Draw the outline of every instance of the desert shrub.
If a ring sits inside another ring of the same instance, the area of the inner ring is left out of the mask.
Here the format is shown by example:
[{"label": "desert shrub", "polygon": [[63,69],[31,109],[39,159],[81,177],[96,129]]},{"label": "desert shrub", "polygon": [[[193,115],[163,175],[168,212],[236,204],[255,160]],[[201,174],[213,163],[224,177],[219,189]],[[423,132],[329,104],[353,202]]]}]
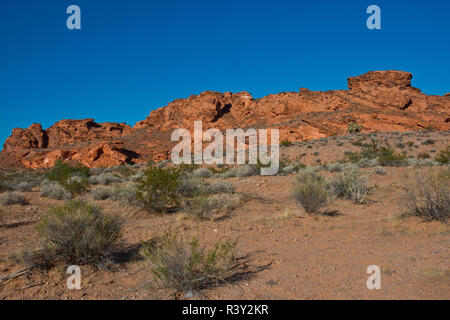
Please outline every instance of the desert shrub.
[{"label": "desert shrub", "polygon": [[293,145],[291,144],[293,143],[288,140],[282,140],[280,143],[281,146],[286,147]]},{"label": "desert shrub", "polygon": [[156,282],[162,287],[178,291],[180,290],[190,292],[200,290],[229,280],[235,275],[237,266],[235,254],[237,241],[228,240],[216,242],[213,248],[207,251],[204,247],[200,246],[198,239],[187,240],[177,236],[173,231],[166,231],[163,236],[158,239],[153,243],[145,245],[141,251],[142,256],[149,262],[151,274]]},{"label": "desert shrub", "polygon": [[45,255],[69,264],[83,264],[100,265],[109,260],[117,243],[121,237],[121,231],[122,223],[121,219],[116,216],[103,214],[99,208],[80,201],[69,201],[66,205],[60,206],[52,207],[37,228],[43,244],[43,251],[50,253]]},{"label": "desert shrub", "polygon": [[81,194],[86,192],[89,186],[89,183],[87,178],[79,176],[73,176],[69,178],[63,183],[64,188],[68,190],[71,194],[76,195]]},{"label": "desert shrub", "polygon": [[327,165],[327,169],[328,171],[333,173],[335,172],[339,172],[343,171],[344,164],[340,163],[332,163]]},{"label": "desert shrub", "polygon": [[294,171],[299,172],[301,170],[306,168],[306,165],[302,163],[297,161],[298,162],[294,162],[293,167],[294,165]]},{"label": "desert shrub", "polygon": [[36,182],[28,181],[24,181],[18,183],[12,187],[15,190],[24,192],[29,191],[30,191],[36,186],[40,183]]},{"label": "desert shrub", "polygon": [[380,151],[378,156],[377,159],[381,166],[402,166],[406,165],[406,156],[401,154],[396,153],[391,149],[383,147]]},{"label": "desert shrub", "polygon": [[219,216],[223,218],[228,215],[234,210],[239,207],[241,201],[240,197],[236,195],[222,194],[210,196],[204,195],[200,195],[189,200],[186,206],[185,211],[189,216],[193,217],[198,220],[209,219],[214,219]]},{"label": "desert shrub", "polygon": [[96,184],[106,185],[117,182],[121,182],[122,180],[121,178],[111,173],[102,173],[99,175],[95,176],[91,176],[89,179],[89,183],[91,184],[98,185]]},{"label": "desert shrub", "polygon": [[203,178],[208,178],[212,176],[212,171],[207,168],[198,168],[192,172],[192,174],[194,177]]},{"label": "desert shrub", "polygon": [[[372,143],[365,145],[361,152],[347,152],[346,156],[349,161],[353,163],[361,163],[362,168],[367,165],[370,166],[376,165],[378,163],[382,166],[403,166],[407,164],[406,157],[405,155],[399,154],[389,147],[380,145],[382,144],[378,141],[372,141]],[[367,161],[370,160],[376,160],[377,161]],[[368,160],[362,160],[367,158]]]},{"label": "desert shrub", "polygon": [[55,181],[63,185],[66,181],[68,179],[74,176],[80,176],[78,177],[88,178],[90,174],[89,172],[89,168],[85,167],[75,167],[63,162],[59,159],[55,163],[54,167],[48,171],[44,173],[45,178],[51,181]]},{"label": "desert shrub", "polygon": [[144,173],[143,177],[139,180],[136,193],[137,200],[139,201],[143,208],[149,211],[160,213],[171,209],[179,204],[178,197],[178,188],[180,175],[180,171],[175,168],[170,168],[164,169],[156,167],[149,167]]},{"label": "desert shrub", "polygon": [[378,160],[376,159],[372,159],[362,158],[355,164],[360,168],[364,168],[373,167],[377,165],[378,164]]},{"label": "desert shrub", "polygon": [[379,166],[374,168],[374,172],[379,175],[385,175],[387,174],[386,170],[382,167]]},{"label": "desert shrub", "polygon": [[236,177],[242,178],[244,177],[248,177],[256,175],[258,175],[260,171],[259,170],[260,168],[257,163],[256,165],[245,165],[241,167],[236,168]]},{"label": "desert shrub", "polygon": [[431,139],[427,139],[420,144],[425,145],[433,145],[435,142],[435,140]]},{"label": "desert shrub", "polygon": [[130,167],[130,166],[121,164],[118,168],[118,171],[122,177],[129,177],[133,175],[133,171]]},{"label": "desert shrub", "polygon": [[448,164],[450,159],[450,146],[447,146],[445,150],[441,150],[440,152],[435,158],[436,161],[441,164]]},{"label": "desert shrub", "polygon": [[139,180],[143,175],[143,171],[141,171],[135,174],[130,176],[129,179],[130,181],[135,182],[139,181]]},{"label": "desert shrub", "polygon": [[127,205],[137,205],[138,203],[136,192],[136,185],[131,183],[128,184],[123,186],[118,184],[114,184],[112,188],[112,194],[111,198],[112,200],[124,203]]},{"label": "desert shrub", "polygon": [[211,194],[227,193],[228,194],[234,193],[235,189],[235,187],[230,183],[226,181],[222,181],[220,180],[207,185],[206,186],[206,193]]},{"label": "desert shrub", "polygon": [[22,195],[17,193],[11,192],[8,192],[0,194],[0,205],[6,206],[7,205],[19,204],[20,205],[25,205],[29,203],[27,199]]},{"label": "desert shrub", "polygon": [[431,157],[429,153],[425,152],[422,152],[418,154],[418,159],[430,159]]},{"label": "desert shrub", "polygon": [[367,183],[367,178],[361,174],[358,170],[347,170],[343,173],[338,175],[331,181],[330,185],[333,192],[336,197],[342,198],[346,198],[351,199],[354,203],[358,204],[362,204],[370,190],[370,188]]},{"label": "desert shrub", "polygon": [[93,189],[92,189],[90,193],[93,199],[96,200],[105,200],[113,196],[113,189],[109,187],[97,187]]},{"label": "desert shrub", "polygon": [[69,191],[59,184],[59,183],[46,180],[44,180],[41,184],[41,191],[40,196],[57,200],[68,200],[73,198],[73,196]]},{"label": "desert shrub", "polygon": [[347,133],[353,134],[356,133],[360,133],[362,131],[363,127],[362,125],[357,125],[359,124],[355,122],[351,122],[350,124],[349,122],[347,129]]},{"label": "desert shrub", "polygon": [[291,165],[287,166],[281,169],[281,173],[285,175],[288,175],[293,173],[296,172],[295,167],[294,165]]},{"label": "desert shrub", "polygon": [[412,183],[408,184],[403,195],[403,199],[409,215],[417,216],[427,220],[437,220],[446,222],[450,215],[450,169],[446,168],[435,173],[423,170],[417,171],[413,179]]},{"label": "desert shrub", "polygon": [[318,174],[313,171],[309,170],[303,170],[296,178],[293,184],[293,194],[294,198],[304,209],[308,213],[314,213],[318,212],[320,208],[326,204],[328,200],[328,187],[326,182],[324,178]]}]

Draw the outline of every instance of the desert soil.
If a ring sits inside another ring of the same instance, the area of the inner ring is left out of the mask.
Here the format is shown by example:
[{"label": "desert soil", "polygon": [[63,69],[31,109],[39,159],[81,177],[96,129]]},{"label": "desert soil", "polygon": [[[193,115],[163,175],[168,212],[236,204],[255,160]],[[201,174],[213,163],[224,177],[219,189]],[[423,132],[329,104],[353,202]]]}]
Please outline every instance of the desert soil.
[{"label": "desert soil", "polygon": [[[260,271],[238,281],[195,293],[193,299],[450,299],[449,226],[441,222],[425,222],[417,218],[401,216],[405,210],[400,200],[402,188],[406,182],[405,176],[415,169],[408,167],[385,167],[387,175],[377,175],[372,168],[360,169],[369,176],[369,182],[374,188],[366,204],[357,205],[347,200],[334,200],[318,215],[307,215],[291,196],[291,182],[295,175],[220,179],[232,183],[245,200],[228,218],[216,221],[197,221],[185,217],[184,213],[167,214],[162,216],[152,215],[131,207],[121,206],[112,201],[92,201],[107,213],[120,215],[125,218],[122,262],[110,270],[97,270],[82,266],[82,290],[67,290],[65,265],[46,272],[34,271],[0,286],[0,299],[185,299],[184,293],[168,293],[150,289],[151,276],[146,264],[137,253],[142,242],[161,235],[164,230],[171,228],[187,236],[198,236],[201,242],[210,245],[219,239],[238,238],[238,253],[245,256],[251,268],[261,267]],[[22,192],[31,204],[23,206],[17,205],[4,207],[5,214],[0,229],[0,275],[10,274],[22,268],[9,257],[38,240],[36,226],[50,205],[64,202],[39,197],[39,192]],[[319,157],[323,162],[333,155],[349,149],[348,141],[340,148],[331,138],[325,146],[316,141],[311,150],[306,144],[287,147],[281,151],[287,157],[294,158],[305,152],[311,159]],[[369,275],[365,271],[370,264],[381,267],[381,290],[369,290],[365,284]],[[442,149],[448,142],[448,133],[431,133],[441,145],[427,146],[418,143],[420,147],[411,149],[411,153]],[[326,178],[332,177],[335,173],[320,171]],[[316,147],[320,154],[313,157]]]}]

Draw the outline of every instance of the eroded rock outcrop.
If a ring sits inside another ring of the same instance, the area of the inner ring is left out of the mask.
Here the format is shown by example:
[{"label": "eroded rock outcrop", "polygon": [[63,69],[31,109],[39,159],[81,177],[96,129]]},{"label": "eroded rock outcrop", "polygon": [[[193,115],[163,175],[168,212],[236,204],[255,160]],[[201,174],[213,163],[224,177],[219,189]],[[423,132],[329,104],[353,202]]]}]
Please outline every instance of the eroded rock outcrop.
[{"label": "eroded rock outcrop", "polygon": [[302,88],[297,92],[283,92],[256,99],[248,92],[233,93],[229,92],[223,93],[208,91],[182,99],[175,100],[166,106],[153,111],[146,119],[135,124],[133,128],[123,123],[96,123],[93,119],[77,120],[62,120],[45,130],[37,123],[26,129],[15,128],[5,143],[0,159],[0,165],[5,164],[18,163],[28,168],[51,167],[57,159],[76,161],[89,167],[112,166],[125,163],[167,159],[174,144],[170,139],[171,132],[178,128],[185,128],[193,132],[194,121],[203,120],[203,129],[216,128],[223,130],[230,128],[279,128],[281,140],[298,141],[306,139],[315,139],[346,132],[348,123],[353,122],[363,125],[365,132],[418,130],[429,127],[439,130],[450,130],[450,95],[432,96],[426,95],[411,85],[412,73],[392,70],[390,71],[374,71],[355,77],[348,78],[348,90],[312,91]]}]

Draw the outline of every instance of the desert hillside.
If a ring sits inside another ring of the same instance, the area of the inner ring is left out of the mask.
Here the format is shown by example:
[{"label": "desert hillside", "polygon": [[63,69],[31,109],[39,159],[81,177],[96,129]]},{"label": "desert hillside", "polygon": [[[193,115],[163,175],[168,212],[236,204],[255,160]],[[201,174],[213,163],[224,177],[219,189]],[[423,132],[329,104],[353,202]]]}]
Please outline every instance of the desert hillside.
[{"label": "desert hillside", "polygon": [[247,92],[234,93],[204,92],[197,96],[193,95],[186,99],[178,99],[159,109],[155,110],[144,120],[137,123],[132,127],[123,123],[96,123],[93,119],[75,120],[62,120],[45,130],[38,124],[33,124],[27,129],[15,128],[5,143],[0,158],[0,167],[48,168],[53,166],[57,160],[77,162],[88,167],[109,167],[124,164],[145,163],[151,160],[158,161],[167,159],[174,144],[170,140],[171,132],[177,128],[193,129],[194,120],[203,120],[203,129],[214,128],[280,128],[280,140],[296,142],[345,134],[350,123],[361,125],[364,133],[377,132],[400,132],[427,129],[442,131],[450,129],[450,95],[438,96],[425,95],[418,89],[411,86],[412,73],[400,71],[374,71],[348,79],[348,90],[312,91],[302,88],[297,92],[285,92],[255,99]]}]

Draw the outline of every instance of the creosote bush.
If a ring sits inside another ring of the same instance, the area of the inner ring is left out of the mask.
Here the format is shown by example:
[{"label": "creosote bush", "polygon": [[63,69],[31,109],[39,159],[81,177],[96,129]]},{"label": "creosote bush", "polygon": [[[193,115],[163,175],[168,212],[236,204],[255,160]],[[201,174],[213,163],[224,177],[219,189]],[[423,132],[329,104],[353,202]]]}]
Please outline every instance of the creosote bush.
[{"label": "creosote bush", "polygon": [[87,191],[88,185],[88,180],[90,173],[89,168],[85,167],[78,167],[72,166],[67,163],[63,163],[59,158],[55,163],[54,167],[48,171],[43,174],[47,180],[54,181],[58,183],[72,194],[79,194]]},{"label": "creosote bush", "polygon": [[180,170],[176,168],[169,168],[165,169],[157,167],[149,167],[144,173],[144,174],[138,182],[136,197],[144,209],[145,209],[151,212],[161,213],[169,210],[179,205],[178,194],[178,189],[180,173]]},{"label": "creosote bush", "polygon": [[227,281],[235,276],[237,271],[237,267],[235,254],[237,242],[230,240],[220,241],[216,242],[213,248],[208,250],[201,246],[197,238],[191,240],[187,240],[178,236],[171,230],[165,232],[163,236],[158,239],[153,243],[145,245],[141,251],[142,256],[149,262],[151,274],[158,284],[162,287],[178,291],[185,291],[190,292],[199,290]]},{"label": "creosote bush", "polygon": [[317,213],[323,205],[324,206],[328,201],[328,185],[324,178],[318,174],[313,171],[309,170],[303,170],[296,178],[293,184],[293,195],[295,199],[304,209],[308,213]]},{"label": "creosote bush", "polygon": [[81,201],[70,201],[65,205],[52,207],[37,228],[40,236],[43,242],[43,248],[36,254],[36,258],[40,258],[45,257],[55,261],[47,261],[47,266],[59,261],[69,264],[88,264],[98,266],[109,262],[114,249],[121,237],[122,220],[118,216],[108,215],[101,212],[100,208],[91,205]]},{"label": "creosote bush", "polygon": [[446,168],[434,173],[431,171],[420,170],[416,172],[412,182],[405,187],[405,191],[403,196],[404,204],[407,209],[407,214],[420,217],[426,220],[436,220],[446,222],[450,216],[450,168]]}]

